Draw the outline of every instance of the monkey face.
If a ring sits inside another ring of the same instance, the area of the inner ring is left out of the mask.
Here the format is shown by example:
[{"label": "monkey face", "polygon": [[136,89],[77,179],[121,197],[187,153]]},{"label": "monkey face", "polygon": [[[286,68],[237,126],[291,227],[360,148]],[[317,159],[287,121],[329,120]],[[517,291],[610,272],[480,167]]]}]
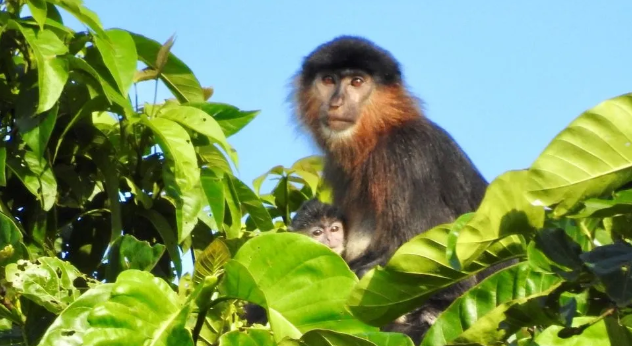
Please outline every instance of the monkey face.
[{"label": "monkey face", "polygon": [[367,74],[361,71],[347,70],[333,72],[321,72],[315,75],[312,87],[312,93],[319,102],[320,106],[318,117],[320,122],[321,130],[326,137],[333,135],[343,135],[350,132],[358,122],[364,106],[375,88],[375,84],[372,78]]},{"label": "monkey face", "polygon": [[342,253],[344,249],[344,229],[342,223],[338,221],[334,221],[334,222],[321,225],[314,226],[303,232],[313,239],[327,246],[331,249],[338,254]]}]

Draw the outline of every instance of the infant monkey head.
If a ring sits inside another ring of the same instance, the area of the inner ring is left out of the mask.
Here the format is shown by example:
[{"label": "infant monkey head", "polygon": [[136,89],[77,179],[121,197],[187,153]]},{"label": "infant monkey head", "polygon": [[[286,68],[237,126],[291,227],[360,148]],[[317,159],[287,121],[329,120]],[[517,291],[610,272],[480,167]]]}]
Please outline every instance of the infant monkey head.
[{"label": "infant monkey head", "polygon": [[332,205],[323,203],[316,199],[312,199],[304,203],[296,213],[290,224],[290,231],[304,234],[321,243],[327,246],[339,255],[344,251],[344,227],[345,221],[343,215],[339,209]]}]

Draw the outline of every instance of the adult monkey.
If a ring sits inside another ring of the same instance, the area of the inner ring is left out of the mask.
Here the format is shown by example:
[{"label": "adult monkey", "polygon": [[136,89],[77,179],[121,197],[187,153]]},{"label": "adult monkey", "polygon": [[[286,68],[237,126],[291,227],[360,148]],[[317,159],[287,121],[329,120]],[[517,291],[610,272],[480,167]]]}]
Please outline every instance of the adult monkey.
[{"label": "adult monkey", "polygon": [[463,151],[448,133],[423,115],[417,100],[405,89],[399,64],[390,53],[362,37],[342,36],[320,46],[307,56],[296,79],[295,102],[297,118],[309,131],[325,153],[324,177],[333,188],[335,205],[341,209],[347,220],[345,258],[356,273],[362,274],[377,264],[384,265],[396,249],[414,236],[442,223],[452,222],[457,216],[476,210],[488,184]]},{"label": "adult monkey", "polygon": [[[341,36],[318,47],[304,59],[301,69],[296,77],[294,95],[295,113],[299,121],[312,135],[325,154],[324,177],[334,190],[334,204],[341,209],[346,218],[346,246],[343,256],[359,277],[376,265],[384,265],[398,247],[416,235],[440,224],[451,222],[460,215],[475,210],[482,200],[487,183],[463,151],[448,133],[423,115],[417,100],[405,89],[399,64],[390,53],[367,40],[359,37]],[[477,280],[472,278],[434,295],[422,308],[406,316],[397,330],[410,335],[416,344],[442,310]]]}]

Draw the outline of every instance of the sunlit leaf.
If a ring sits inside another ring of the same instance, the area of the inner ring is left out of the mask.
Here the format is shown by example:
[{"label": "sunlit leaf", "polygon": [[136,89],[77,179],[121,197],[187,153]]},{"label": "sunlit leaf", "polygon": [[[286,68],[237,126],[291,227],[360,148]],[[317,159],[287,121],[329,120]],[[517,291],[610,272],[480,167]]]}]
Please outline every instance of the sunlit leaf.
[{"label": "sunlit leaf", "polygon": [[[498,325],[503,322],[503,312],[507,310],[512,303],[533,296],[540,297],[543,292],[547,292],[562,280],[557,276],[536,272],[530,269],[528,263],[521,263],[496,273],[490,276],[453,302],[439,317],[425,335],[422,346],[438,346],[451,344],[458,336],[478,323],[482,323],[477,327],[482,335],[488,333],[495,333]],[[488,324],[483,324],[481,319],[495,309],[499,309],[498,314],[494,315],[497,319],[487,319]],[[501,328],[497,333],[504,333]]]},{"label": "sunlit leaf", "polygon": [[610,192],[628,182],[632,179],[632,94],[626,94],[602,102],[593,108],[583,113],[555,137],[530,168],[526,186],[530,197],[534,202],[548,206],[556,205],[554,212],[559,216],[566,213],[583,199],[600,196]]},{"label": "sunlit leaf", "polygon": [[74,280],[81,276],[80,272],[70,264],[57,258],[44,257],[40,257],[37,264],[22,260],[17,263],[9,264],[6,268],[6,278],[8,282],[24,296],[44,307],[49,311],[58,314],[71,303],[80,296],[80,292],[73,284]]},{"label": "sunlit leaf", "polygon": [[115,272],[121,272],[130,269],[136,269],[144,271],[150,271],[155,266],[165,250],[165,246],[158,243],[152,246],[146,241],[141,241],[131,235],[127,234],[117,239],[108,252],[108,261],[109,267],[114,267]]},{"label": "sunlit leaf", "polygon": [[26,143],[34,153],[36,156],[44,156],[45,150],[56,123],[59,107],[58,103],[48,111],[36,117],[24,117],[17,119],[18,129]]},{"label": "sunlit leaf", "polygon": [[127,95],[130,87],[132,84],[136,68],[138,58],[134,41],[128,32],[120,29],[112,29],[106,31],[107,37],[94,36],[94,41],[96,46],[100,52],[104,63],[115,80],[122,95]]},{"label": "sunlit leaf", "polygon": [[67,11],[81,22],[86,24],[89,28],[96,32],[100,36],[105,37],[106,35],[102,27],[102,25],[98,17],[95,13],[84,6],[81,0],[47,0],[47,2],[54,4],[62,8]]},{"label": "sunlit leaf", "polygon": [[228,176],[231,180],[236,192],[241,205],[248,213],[260,231],[267,231],[274,228],[270,215],[259,198],[257,196],[247,185],[235,177]]},{"label": "sunlit leaf", "polygon": [[251,329],[245,331],[232,331],[224,334],[220,336],[219,342],[219,346],[277,346],[269,330],[264,330]]},{"label": "sunlit leaf", "polygon": [[157,142],[168,158],[170,163],[173,165],[176,182],[181,190],[188,190],[193,188],[199,180],[199,171],[196,154],[188,134],[178,123],[164,118],[153,118],[151,119],[143,119],[143,123],[151,129],[155,136]]},{"label": "sunlit leaf", "polygon": [[134,270],[129,270],[120,274],[116,281],[113,285],[109,299],[96,305],[89,314],[88,321],[91,327],[84,336],[84,345],[143,345],[147,344],[164,345],[194,346],[190,331],[185,328],[188,315],[191,309],[191,304],[182,304],[167,282],[159,278],[153,277],[150,273]]},{"label": "sunlit leaf", "polygon": [[40,29],[44,29],[44,24],[47,18],[47,5],[46,0],[27,0],[26,3],[33,17],[39,25]]},{"label": "sunlit leaf", "polygon": [[190,103],[186,105],[200,109],[215,119],[221,128],[226,137],[228,137],[238,132],[247,125],[258,115],[259,111],[241,111],[236,107],[231,105],[220,103]]},{"label": "sunlit leaf", "polygon": [[292,233],[279,233],[277,234],[263,234],[252,239],[245,243],[236,254],[235,258],[226,264],[221,290],[226,296],[250,301],[267,309],[269,320],[277,342],[285,337],[300,338],[302,334],[310,330],[322,328],[340,332],[354,333],[377,331],[354,319],[345,309],[344,302],[357,280],[342,258],[323,245],[301,235]]},{"label": "sunlit leaf", "polygon": [[211,171],[207,170],[202,170],[201,175],[201,184],[207,199],[208,205],[210,206],[212,215],[217,225],[219,231],[223,230],[225,207],[226,203],[224,185],[223,179],[219,177]]},{"label": "sunlit leaf", "polygon": [[89,290],[78,298],[64,310],[61,313],[47,330],[38,346],[80,346],[85,345],[83,338],[86,332],[90,327],[88,320],[88,316],[94,307],[106,301],[110,296],[114,284],[101,284]]}]

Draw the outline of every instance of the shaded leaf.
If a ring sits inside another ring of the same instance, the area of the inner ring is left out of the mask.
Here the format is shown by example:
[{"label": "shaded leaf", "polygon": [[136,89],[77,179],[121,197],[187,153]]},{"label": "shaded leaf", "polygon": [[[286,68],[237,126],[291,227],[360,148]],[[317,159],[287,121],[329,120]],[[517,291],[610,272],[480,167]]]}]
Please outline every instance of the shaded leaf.
[{"label": "shaded leaf", "polygon": [[16,262],[19,259],[23,259],[28,256],[26,248],[22,242],[22,235],[16,221],[3,213],[0,213],[0,267],[5,267],[7,264]]},{"label": "shaded leaf", "polygon": [[215,175],[212,171],[206,170],[201,170],[201,184],[207,199],[208,205],[210,206],[213,218],[217,225],[219,231],[223,231],[225,207],[226,203],[225,196],[224,184],[223,180]]},{"label": "shaded leaf", "polygon": [[248,213],[260,231],[266,231],[271,230],[274,226],[270,215],[259,198],[257,196],[247,185],[235,177],[227,175],[225,176],[230,178],[235,189],[240,204]]},{"label": "shaded leaf", "polygon": [[581,259],[585,262],[586,266],[598,277],[606,288],[606,292],[610,298],[620,306],[627,306],[632,300],[632,280],[630,276],[632,264],[632,246],[626,243],[620,242],[612,244],[598,247],[591,251],[580,255]]},{"label": "shaded leaf", "polygon": [[174,264],[174,265],[179,277],[182,271],[182,265],[176,234],[169,224],[167,220],[163,215],[152,209],[153,210],[143,210],[139,212],[139,215],[149,220],[160,235]]},{"label": "shaded leaf", "polygon": [[155,63],[155,67],[159,73],[161,73],[168,60],[171,49],[175,42],[175,33],[161,46],[158,52]]},{"label": "shaded leaf", "polygon": [[57,183],[50,167],[46,161],[36,155],[32,152],[25,152],[22,162],[19,158],[13,157],[7,159],[7,164],[9,168],[22,182],[27,189],[35,196],[37,196],[42,204],[42,208],[46,211],[51,209],[54,205],[57,194]]},{"label": "shaded leaf", "polygon": [[58,103],[48,111],[36,117],[22,117],[17,120],[18,129],[20,132],[24,141],[28,145],[35,155],[40,156],[44,156],[47,145],[56,123],[59,107]]},{"label": "shaded leaf", "polygon": [[194,283],[199,283],[203,281],[204,277],[211,276],[218,276],[224,265],[230,260],[231,256],[230,251],[221,238],[217,238],[197,257],[195,264],[193,279]]}]

